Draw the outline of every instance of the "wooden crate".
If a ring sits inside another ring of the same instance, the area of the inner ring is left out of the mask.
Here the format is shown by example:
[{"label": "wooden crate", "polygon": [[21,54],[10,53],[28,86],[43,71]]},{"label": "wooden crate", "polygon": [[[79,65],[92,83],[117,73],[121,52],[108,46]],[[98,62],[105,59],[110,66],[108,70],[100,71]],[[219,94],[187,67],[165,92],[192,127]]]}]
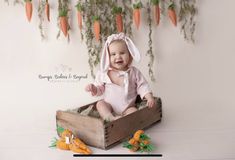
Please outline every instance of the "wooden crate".
[{"label": "wooden crate", "polygon": [[[88,116],[84,116],[78,113],[77,108],[72,111],[60,111],[60,110],[56,112],[56,125],[72,131],[74,135],[82,139],[86,144],[103,149],[108,149],[113,145],[130,136],[137,130],[146,128],[157,122],[160,122],[162,115],[162,106],[161,99],[155,97],[157,103],[156,107],[150,108],[145,107],[139,110],[128,115],[111,122],[106,122],[99,118],[92,117]],[[91,105],[95,105],[97,103],[95,102],[78,108],[79,110],[84,109]],[[141,101],[137,102],[138,103]]]}]

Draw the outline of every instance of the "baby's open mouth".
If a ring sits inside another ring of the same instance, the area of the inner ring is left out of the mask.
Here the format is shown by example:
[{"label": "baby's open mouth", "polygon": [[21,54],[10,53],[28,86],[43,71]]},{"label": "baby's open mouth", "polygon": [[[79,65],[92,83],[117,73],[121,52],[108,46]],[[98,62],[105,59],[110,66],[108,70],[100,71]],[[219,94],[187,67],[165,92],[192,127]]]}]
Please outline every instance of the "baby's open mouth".
[{"label": "baby's open mouth", "polygon": [[122,64],[124,62],[121,60],[119,60],[114,63],[118,64]]}]

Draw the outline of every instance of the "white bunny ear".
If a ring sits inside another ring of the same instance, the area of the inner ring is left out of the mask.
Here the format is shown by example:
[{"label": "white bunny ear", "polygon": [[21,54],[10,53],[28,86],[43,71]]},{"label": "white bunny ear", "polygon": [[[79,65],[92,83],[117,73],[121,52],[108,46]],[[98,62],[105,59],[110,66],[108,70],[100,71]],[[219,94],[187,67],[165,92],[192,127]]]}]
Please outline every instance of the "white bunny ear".
[{"label": "white bunny ear", "polygon": [[110,64],[109,63],[109,57],[108,53],[109,55],[108,50],[108,42],[106,42],[104,46],[104,48],[101,56],[100,63],[101,67],[100,65],[101,68],[100,68],[102,72],[104,72],[108,70]]},{"label": "white bunny ear", "polygon": [[135,46],[133,42],[130,38],[126,37],[125,39],[126,43],[131,55],[132,56],[134,61],[139,62],[141,57],[140,58],[140,53],[136,46]]}]

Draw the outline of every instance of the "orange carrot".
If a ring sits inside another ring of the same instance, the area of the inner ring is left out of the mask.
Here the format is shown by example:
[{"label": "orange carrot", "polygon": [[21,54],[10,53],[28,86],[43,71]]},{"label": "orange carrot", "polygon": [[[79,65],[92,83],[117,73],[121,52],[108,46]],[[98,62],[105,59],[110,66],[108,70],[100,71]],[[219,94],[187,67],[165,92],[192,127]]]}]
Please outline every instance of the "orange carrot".
[{"label": "orange carrot", "polygon": [[144,134],[144,131],[142,130],[137,130],[134,135],[133,138],[137,141],[139,141],[141,133],[142,134]]},{"label": "orange carrot", "polygon": [[66,142],[62,140],[58,140],[56,143],[56,147],[63,150],[70,150],[69,145],[70,144],[64,143]]},{"label": "orange carrot", "polygon": [[73,152],[78,153],[85,154],[89,155],[87,154],[92,154],[88,152],[87,151],[80,148],[73,144],[70,144],[69,147],[69,149]]},{"label": "orange carrot", "polygon": [[171,21],[174,25],[175,26],[177,26],[177,19],[175,11],[175,4],[173,3],[171,3],[168,8],[168,15]]},{"label": "orange carrot", "polygon": [[50,23],[50,6],[48,2],[48,0],[46,0],[45,10],[47,19]]},{"label": "orange carrot", "polygon": [[100,24],[98,20],[97,19],[94,23],[94,31],[96,40],[99,41],[100,37]]},{"label": "orange carrot", "polygon": [[123,30],[123,24],[122,15],[121,14],[117,14],[116,17],[116,23],[118,32],[122,32]]},{"label": "orange carrot", "polygon": [[134,9],[133,15],[135,24],[138,30],[140,23],[140,9]]},{"label": "orange carrot", "polygon": [[122,12],[122,8],[117,6],[114,6],[112,10],[112,12],[116,17],[115,16],[117,30],[118,32],[122,32],[123,31],[123,27]]},{"label": "orange carrot", "polygon": [[77,16],[78,24],[80,31],[82,28],[82,15],[80,11],[77,11]]},{"label": "orange carrot", "polygon": [[100,26],[99,17],[98,16],[94,16],[93,18],[94,22],[93,26],[94,28],[93,27],[94,31],[95,38],[98,42],[100,38]]},{"label": "orange carrot", "polygon": [[31,1],[33,0],[25,0],[25,3],[26,15],[29,22],[31,21],[32,14],[33,10]]},{"label": "orange carrot", "polygon": [[128,141],[128,142],[131,146],[130,151],[132,152],[136,152],[139,148],[139,142],[137,141],[133,138]]},{"label": "orange carrot", "polygon": [[78,138],[74,138],[72,141],[72,142],[76,147],[81,149],[87,152],[87,153],[91,153],[91,150],[87,147],[85,143],[83,142]]},{"label": "orange carrot", "polygon": [[137,28],[138,29],[140,25],[140,21],[141,17],[140,16],[140,9],[142,8],[142,4],[143,3],[139,2],[138,3],[133,5],[134,10],[133,11],[134,22]]},{"label": "orange carrot", "polygon": [[78,24],[80,31],[82,28],[82,12],[84,9],[81,3],[79,1],[76,6],[77,10],[77,16]]},{"label": "orange carrot", "polygon": [[154,13],[155,17],[154,15],[156,23],[158,26],[160,22],[160,12],[159,1],[161,0],[151,0],[152,4],[153,2],[154,8]]},{"label": "orange carrot", "polygon": [[61,17],[60,18],[60,24],[61,30],[63,33],[66,38],[67,36],[68,26],[67,21],[67,17],[63,16]]},{"label": "orange carrot", "polygon": [[65,37],[67,37],[68,31],[68,27],[69,29],[67,19],[68,10],[65,6],[63,9],[62,7],[59,11],[59,15],[60,25],[61,30],[63,33]]},{"label": "orange carrot", "polygon": [[154,8],[155,12],[155,20],[157,25],[159,25],[160,21],[160,9],[159,5],[156,5],[154,6],[155,10]]}]

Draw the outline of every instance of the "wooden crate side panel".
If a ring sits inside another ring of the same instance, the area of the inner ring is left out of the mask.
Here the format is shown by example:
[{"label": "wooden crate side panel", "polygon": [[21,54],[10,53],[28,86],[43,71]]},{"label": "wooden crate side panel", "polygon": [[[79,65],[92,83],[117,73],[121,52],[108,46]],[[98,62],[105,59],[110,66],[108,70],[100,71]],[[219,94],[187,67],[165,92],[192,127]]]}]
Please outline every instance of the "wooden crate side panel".
[{"label": "wooden crate side panel", "polygon": [[154,108],[144,108],[138,111],[124,117],[112,122],[108,123],[106,127],[105,128],[105,144],[106,148],[118,141],[122,140],[122,139],[126,138],[135,132],[136,130],[141,129],[148,127],[152,124],[156,122],[161,120],[161,108],[157,107],[152,107]]},{"label": "wooden crate side panel", "polygon": [[86,116],[82,116],[78,114],[74,113],[67,112],[63,111],[57,111],[56,115],[56,119],[57,125],[70,130],[74,133],[74,135],[82,139],[86,144],[104,149],[105,148],[104,139],[104,126],[102,121],[98,119]]}]

